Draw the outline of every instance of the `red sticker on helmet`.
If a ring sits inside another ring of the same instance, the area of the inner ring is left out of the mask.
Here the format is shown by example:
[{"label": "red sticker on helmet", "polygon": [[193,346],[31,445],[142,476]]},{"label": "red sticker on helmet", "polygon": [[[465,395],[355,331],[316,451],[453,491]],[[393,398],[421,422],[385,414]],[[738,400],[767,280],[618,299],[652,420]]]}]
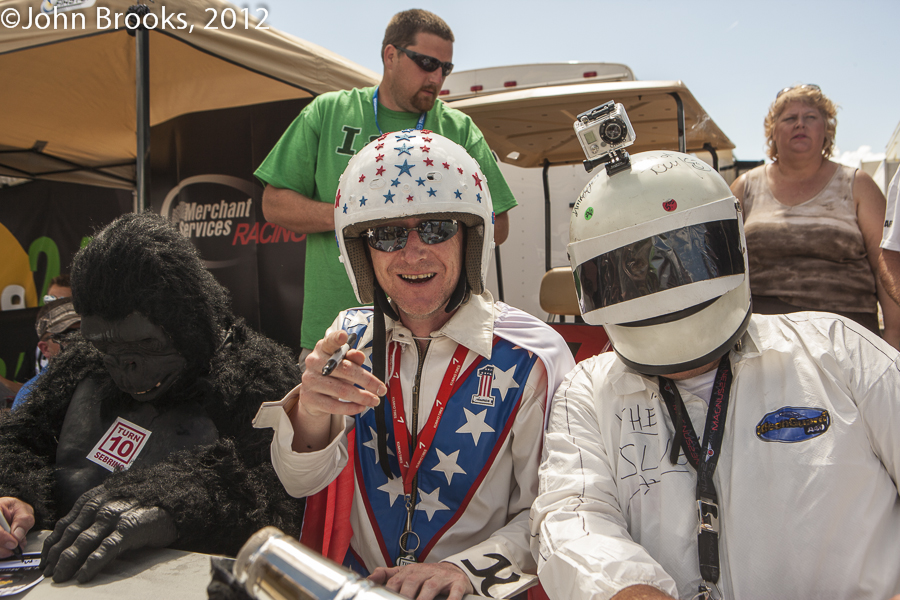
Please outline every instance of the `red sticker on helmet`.
[{"label": "red sticker on helmet", "polygon": [[662,205],[664,209],[668,212],[671,212],[677,209],[677,202],[673,199],[669,199],[671,200],[664,201]]}]

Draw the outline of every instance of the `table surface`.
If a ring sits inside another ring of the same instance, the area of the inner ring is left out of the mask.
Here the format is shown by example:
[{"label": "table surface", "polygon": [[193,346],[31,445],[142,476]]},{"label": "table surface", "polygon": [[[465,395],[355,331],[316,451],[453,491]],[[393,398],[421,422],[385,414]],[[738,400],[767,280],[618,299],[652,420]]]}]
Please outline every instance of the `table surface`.
[{"label": "table surface", "polygon": [[[13,600],[181,600],[208,600],[206,589],[211,579],[210,555],[167,549],[140,549],[126,552],[118,557],[91,581],[85,584],[79,584],[73,580],[63,583],[55,583],[47,579],[28,591],[9,597]],[[26,552],[39,552],[49,531],[29,532],[26,541]],[[465,595],[463,600],[486,600],[481,596]]]},{"label": "table surface", "polygon": [[[47,579],[28,591],[11,597],[16,600],[103,600],[107,599],[126,600],[163,600],[171,598],[182,600],[207,600],[206,588],[211,579],[210,555],[200,554],[168,549],[143,549],[127,552],[117,558],[90,582],[83,584],[72,581],[59,584]],[[48,531],[28,533],[26,551],[39,552]]]}]

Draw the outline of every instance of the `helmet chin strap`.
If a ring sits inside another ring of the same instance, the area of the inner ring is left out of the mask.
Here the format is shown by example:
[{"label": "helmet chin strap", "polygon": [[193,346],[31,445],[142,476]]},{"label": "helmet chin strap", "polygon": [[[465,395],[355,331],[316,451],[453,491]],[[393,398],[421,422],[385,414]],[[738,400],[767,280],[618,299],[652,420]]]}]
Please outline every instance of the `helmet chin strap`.
[{"label": "helmet chin strap", "polygon": [[[376,279],[374,285],[373,344],[372,356],[372,373],[387,384],[389,383],[386,365],[386,354],[387,350],[386,337],[386,327],[383,315],[388,314],[393,320],[398,321],[399,319]],[[381,467],[383,471],[389,480],[395,477],[390,468],[388,458],[387,440],[388,438],[386,396],[383,396],[375,411],[377,434],[377,450]]]},{"label": "helmet chin strap", "polygon": [[374,279],[374,305],[385,315],[395,321],[399,321],[400,319],[398,314],[385,294],[376,278]]},{"label": "helmet chin strap", "polygon": [[466,299],[469,290],[468,281],[465,264],[463,264],[461,268],[460,277],[456,287],[449,297],[445,312],[448,313],[452,312],[458,308]]}]

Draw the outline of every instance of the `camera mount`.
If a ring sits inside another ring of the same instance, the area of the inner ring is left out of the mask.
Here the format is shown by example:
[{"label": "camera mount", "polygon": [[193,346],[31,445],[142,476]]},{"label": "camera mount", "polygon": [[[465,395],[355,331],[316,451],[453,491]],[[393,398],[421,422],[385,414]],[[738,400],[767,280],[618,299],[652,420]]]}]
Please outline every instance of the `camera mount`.
[{"label": "camera mount", "polygon": [[600,164],[606,163],[607,174],[611,176],[621,171],[630,167],[630,155],[626,150],[612,151],[605,155],[594,159],[583,160],[584,169],[589,173]]}]

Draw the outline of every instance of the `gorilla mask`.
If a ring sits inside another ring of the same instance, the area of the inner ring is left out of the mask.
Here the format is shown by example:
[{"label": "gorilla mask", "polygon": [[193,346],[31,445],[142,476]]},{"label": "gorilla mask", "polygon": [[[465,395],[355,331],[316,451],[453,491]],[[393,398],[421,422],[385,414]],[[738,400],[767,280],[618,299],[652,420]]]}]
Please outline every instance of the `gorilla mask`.
[{"label": "gorilla mask", "polygon": [[[91,323],[100,324],[91,334],[112,333],[111,323],[123,323],[136,314],[146,327],[158,326],[157,336],[173,347],[168,349],[186,359],[185,370],[195,374],[184,381],[192,381],[206,372],[236,319],[230,309],[227,291],[203,265],[199,253],[190,241],[161,216],[148,213],[123,215],[105,227],[73,260],[71,274],[74,307],[82,317],[98,317]],[[154,377],[141,378],[139,387],[126,386],[114,374],[115,383],[130,394],[147,391],[158,383],[165,386],[161,372],[154,372]],[[134,344],[141,338],[130,332],[126,343]],[[107,362],[111,374],[116,371]],[[158,398],[162,395],[158,390],[154,395]]]},{"label": "gorilla mask", "polygon": [[164,394],[185,370],[188,362],[176,349],[172,339],[161,326],[155,325],[145,316],[137,312],[133,312],[124,318],[111,320],[98,316],[85,316],[82,321],[82,335],[103,354],[104,365],[118,388],[140,402],[152,402]]}]

